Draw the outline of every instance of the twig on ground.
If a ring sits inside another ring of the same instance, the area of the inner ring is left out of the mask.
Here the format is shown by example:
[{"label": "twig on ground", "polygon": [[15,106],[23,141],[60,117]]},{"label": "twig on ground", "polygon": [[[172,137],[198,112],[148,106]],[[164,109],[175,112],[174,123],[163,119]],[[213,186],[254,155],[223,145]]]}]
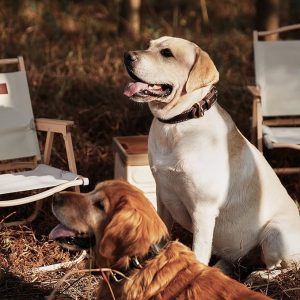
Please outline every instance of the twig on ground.
[{"label": "twig on ground", "polygon": [[62,268],[69,268],[77,264],[83,260],[87,257],[87,253],[84,249],[79,257],[72,261],[59,263],[47,266],[38,267],[31,270],[35,273],[42,272],[48,272],[55,271]]},{"label": "twig on ground", "polygon": [[130,278],[129,278],[122,273],[118,271],[108,268],[100,268],[96,269],[92,269],[74,270],[72,272],[72,270],[65,274],[57,283],[55,287],[51,293],[48,297],[45,298],[48,300],[52,300],[56,299],[54,298],[59,288],[68,278],[74,274],[78,273],[82,273],[101,272],[107,272],[111,273],[113,272],[121,276],[126,279],[130,280]]},{"label": "twig on ground", "polygon": [[4,224],[4,221],[13,215],[16,214],[16,211],[15,211],[11,213],[6,216],[0,221],[0,226],[3,222]]}]

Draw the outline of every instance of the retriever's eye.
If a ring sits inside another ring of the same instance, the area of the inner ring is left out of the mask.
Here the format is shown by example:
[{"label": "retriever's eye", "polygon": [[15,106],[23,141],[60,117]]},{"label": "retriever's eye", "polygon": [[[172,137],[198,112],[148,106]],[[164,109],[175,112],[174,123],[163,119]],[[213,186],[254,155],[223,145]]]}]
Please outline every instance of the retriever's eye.
[{"label": "retriever's eye", "polygon": [[98,201],[94,203],[94,206],[99,209],[102,210],[104,210],[104,205],[103,201]]},{"label": "retriever's eye", "polygon": [[165,57],[174,57],[174,56],[172,52],[169,48],[164,48],[166,49],[162,49],[160,52],[161,55]]}]

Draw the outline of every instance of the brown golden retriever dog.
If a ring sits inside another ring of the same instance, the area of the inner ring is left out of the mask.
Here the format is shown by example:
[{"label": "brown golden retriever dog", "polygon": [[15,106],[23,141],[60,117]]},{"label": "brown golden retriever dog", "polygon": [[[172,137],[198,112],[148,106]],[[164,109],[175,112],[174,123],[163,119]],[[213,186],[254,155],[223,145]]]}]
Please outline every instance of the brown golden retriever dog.
[{"label": "brown golden retriever dog", "polygon": [[[88,193],[63,192],[57,195],[53,201],[53,213],[62,224],[55,227],[50,234],[50,239],[57,239],[68,244],[73,244],[82,247],[95,243],[95,253],[97,267],[107,267],[122,272],[128,278],[109,276],[109,282],[116,299],[133,300],[160,299],[187,299],[192,300],[211,299],[271,299],[261,294],[250,290],[242,284],[223,274],[220,270],[201,264],[189,248],[177,241],[169,241],[169,236],[166,227],[151,204],[145,197],[143,192],[124,181],[115,180],[100,182],[93,191]],[[98,299],[112,299],[111,293],[107,285],[103,284],[100,288]],[[85,238],[89,243],[84,243]]]}]

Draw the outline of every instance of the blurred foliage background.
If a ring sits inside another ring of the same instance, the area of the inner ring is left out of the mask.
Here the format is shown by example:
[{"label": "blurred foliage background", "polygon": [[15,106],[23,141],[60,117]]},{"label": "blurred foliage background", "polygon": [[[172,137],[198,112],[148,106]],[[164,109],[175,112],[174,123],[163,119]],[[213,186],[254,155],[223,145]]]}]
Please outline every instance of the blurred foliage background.
[{"label": "blurred foliage background", "polygon": [[[91,181],[91,189],[96,182],[113,176],[112,136],[147,134],[152,118],[147,106],[131,102],[121,94],[128,78],[123,65],[123,51],[144,48],[148,40],[164,35],[178,36],[194,41],[211,55],[220,73],[219,92],[219,101],[229,112],[243,133],[249,138],[251,107],[250,95],[245,91],[245,85],[254,83],[253,69],[252,32],[256,27],[258,13],[256,8],[258,4],[252,0],[223,0],[203,0],[175,1],[143,0],[139,3],[140,28],[137,34],[131,34],[125,28],[129,25],[124,16],[130,0],[87,0],[83,1],[75,0],[44,1],[32,0],[0,0],[0,58],[7,58],[22,55],[25,60],[35,116],[74,120],[76,124],[73,135],[77,165],[80,173],[89,177]],[[299,22],[300,12],[300,2],[295,0],[275,1],[279,5],[276,13],[281,26]],[[66,158],[60,144],[56,140],[53,158],[55,164],[65,166]]]}]

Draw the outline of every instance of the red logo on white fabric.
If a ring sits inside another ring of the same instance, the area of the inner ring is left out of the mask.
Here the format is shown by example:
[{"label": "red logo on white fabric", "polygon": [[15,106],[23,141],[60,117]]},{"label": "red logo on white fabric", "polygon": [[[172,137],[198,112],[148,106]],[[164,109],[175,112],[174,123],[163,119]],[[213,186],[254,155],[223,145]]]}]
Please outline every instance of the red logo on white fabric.
[{"label": "red logo on white fabric", "polygon": [[0,83],[0,94],[8,94],[7,84],[5,83]]}]

